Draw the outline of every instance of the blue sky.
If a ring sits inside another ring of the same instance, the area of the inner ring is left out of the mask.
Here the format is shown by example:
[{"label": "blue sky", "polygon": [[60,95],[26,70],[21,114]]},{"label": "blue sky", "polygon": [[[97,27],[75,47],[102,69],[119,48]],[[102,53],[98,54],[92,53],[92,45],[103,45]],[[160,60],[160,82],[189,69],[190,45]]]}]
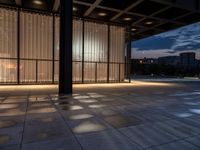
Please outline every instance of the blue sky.
[{"label": "blue sky", "polygon": [[195,52],[196,52],[196,58],[200,60],[200,22],[187,26],[174,30],[156,35],[152,36],[151,37],[132,42],[132,58],[145,58],[143,57],[152,58],[157,58],[163,56],[170,56],[179,55],[179,53],[188,51]]}]

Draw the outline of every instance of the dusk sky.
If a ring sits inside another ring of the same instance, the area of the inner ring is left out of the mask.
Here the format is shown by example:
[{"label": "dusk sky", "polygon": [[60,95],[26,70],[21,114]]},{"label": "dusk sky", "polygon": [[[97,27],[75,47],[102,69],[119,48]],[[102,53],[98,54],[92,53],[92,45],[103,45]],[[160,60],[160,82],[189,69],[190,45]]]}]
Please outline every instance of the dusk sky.
[{"label": "dusk sky", "polygon": [[164,56],[177,56],[182,52],[188,52],[188,51],[192,52],[196,52],[196,59],[200,59],[200,22],[187,26],[174,30],[156,35],[152,36],[151,37],[132,42],[132,58],[145,58],[143,57],[150,58],[156,58]]}]

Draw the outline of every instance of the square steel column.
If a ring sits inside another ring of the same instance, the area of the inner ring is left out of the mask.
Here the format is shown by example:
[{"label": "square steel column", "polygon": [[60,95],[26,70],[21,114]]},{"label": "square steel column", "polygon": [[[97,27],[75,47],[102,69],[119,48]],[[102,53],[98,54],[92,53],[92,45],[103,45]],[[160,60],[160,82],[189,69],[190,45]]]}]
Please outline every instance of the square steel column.
[{"label": "square steel column", "polygon": [[59,72],[59,94],[71,94],[72,92],[72,37],[73,25],[72,27],[73,21],[73,13],[72,8],[73,10],[72,1],[73,0],[60,0],[60,53]]},{"label": "square steel column", "polygon": [[127,44],[127,69],[129,84],[131,81],[131,65],[132,67],[131,60],[131,49],[132,51],[131,44],[131,27],[128,27],[128,31]]}]

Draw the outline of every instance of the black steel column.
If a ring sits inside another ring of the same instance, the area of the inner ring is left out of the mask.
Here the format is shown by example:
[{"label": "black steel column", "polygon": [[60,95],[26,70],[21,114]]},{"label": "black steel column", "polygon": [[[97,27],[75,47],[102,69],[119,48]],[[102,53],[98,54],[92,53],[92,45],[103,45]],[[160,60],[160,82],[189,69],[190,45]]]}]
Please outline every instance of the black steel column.
[{"label": "black steel column", "polygon": [[128,71],[127,70],[129,82],[131,82],[131,27],[129,27],[128,30],[127,46],[127,69]]},{"label": "black steel column", "polygon": [[54,80],[55,66],[55,16],[53,13],[53,22],[52,20],[53,26],[53,36],[52,34],[53,38],[52,41],[53,39],[52,44],[52,60],[53,58],[52,63],[52,83],[54,84],[55,81]]},{"label": "black steel column", "polygon": [[18,7],[18,12],[17,16],[18,14],[17,25],[17,84],[20,84],[20,11]]},{"label": "black steel column", "polygon": [[109,79],[110,75],[109,71],[110,69],[110,25],[108,25],[108,36],[107,34],[108,38],[108,48],[107,46],[108,50],[108,53],[107,58],[108,56],[107,61],[107,83],[109,83]]},{"label": "black steel column", "polygon": [[72,30],[73,25],[72,27],[73,20],[72,15],[72,8],[73,8],[72,4],[72,0],[60,0],[60,11],[61,9],[60,16],[60,53],[59,72],[59,94],[71,94],[72,92]]},{"label": "black steel column", "polygon": [[84,40],[85,26],[85,22],[83,18],[82,23],[82,83],[84,83]]}]

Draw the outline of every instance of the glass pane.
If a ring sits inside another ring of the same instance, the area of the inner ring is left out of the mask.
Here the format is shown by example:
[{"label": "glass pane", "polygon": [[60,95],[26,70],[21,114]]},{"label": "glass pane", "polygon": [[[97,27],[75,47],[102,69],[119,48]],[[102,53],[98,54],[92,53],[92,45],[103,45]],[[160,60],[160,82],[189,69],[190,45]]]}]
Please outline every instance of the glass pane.
[{"label": "glass pane", "polygon": [[0,59],[0,83],[4,83],[6,82],[8,83],[17,82],[17,60],[13,59]]},{"label": "glass pane", "polygon": [[73,62],[73,82],[82,82],[82,62]]},{"label": "glass pane", "polygon": [[59,80],[59,61],[55,61],[54,64],[54,82],[58,82]]},{"label": "glass pane", "polygon": [[16,58],[17,56],[17,12],[15,11],[1,8],[0,11],[0,58]]},{"label": "glass pane", "polygon": [[38,61],[38,72],[37,70],[38,75],[37,73],[38,82],[42,82],[51,83],[52,81],[52,62],[50,61]]},{"label": "glass pane", "polygon": [[84,63],[84,82],[95,82],[95,63]]},{"label": "glass pane", "polygon": [[97,63],[97,81],[100,82],[107,82],[107,65],[108,67],[107,63]]},{"label": "glass pane", "polygon": [[53,25],[52,20],[53,22],[53,17],[39,14],[29,13],[25,12],[21,12],[20,15],[20,57],[22,58],[41,59],[52,59],[52,49],[53,31]]},{"label": "glass pane", "polygon": [[20,82],[23,83],[36,83],[36,61],[34,60],[20,60]]},{"label": "glass pane", "polygon": [[112,82],[119,82],[119,64],[110,63],[112,64],[110,64],[109,73],[109,80]]}]

